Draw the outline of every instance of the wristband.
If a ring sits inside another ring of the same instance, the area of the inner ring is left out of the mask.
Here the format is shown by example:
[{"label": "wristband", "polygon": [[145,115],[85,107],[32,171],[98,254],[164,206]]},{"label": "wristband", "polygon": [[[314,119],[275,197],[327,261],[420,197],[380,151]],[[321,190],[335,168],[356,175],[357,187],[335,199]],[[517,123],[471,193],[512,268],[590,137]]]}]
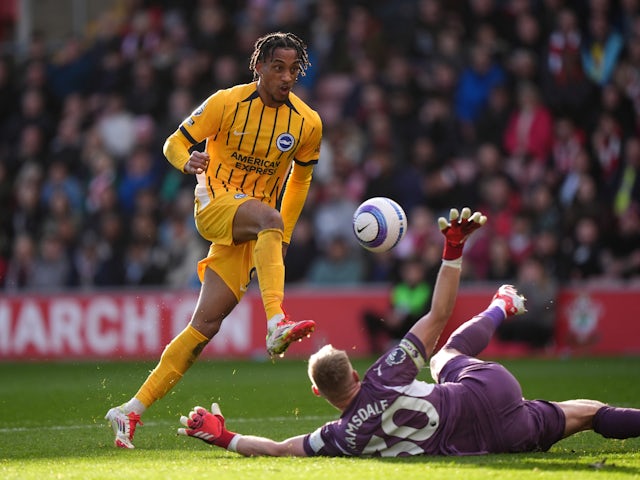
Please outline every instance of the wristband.
[{"label": "wristband", "polygon": [[222,433],[215,439],[213,443],[217,446],[227,449],[229,449],[229,446],[234,439],[234,437],[239,436],[235,433],[229,431],[223,428]]},{"label": "wristband", "polygon": [[462,266],[462,257],[458,257],[457,259],[451,260],[443,259],[441,264],[447,266],[461,270]]},{"label": "wristband", "polygon": [[239,441],[242,436],[241,434],[232,434],[233,436],[228,444],[225,448],[230,451],[238,453],[237,452],[237,445]]}]

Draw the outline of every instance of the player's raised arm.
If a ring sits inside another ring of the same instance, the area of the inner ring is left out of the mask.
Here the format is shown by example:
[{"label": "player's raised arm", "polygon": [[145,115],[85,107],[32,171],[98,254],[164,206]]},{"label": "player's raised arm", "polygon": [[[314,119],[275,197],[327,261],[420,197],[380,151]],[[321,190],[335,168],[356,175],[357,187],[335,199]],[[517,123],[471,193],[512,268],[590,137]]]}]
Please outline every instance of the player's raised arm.
[{"label": "player's raised arm", "polygon": [[457,295],[460,279],[463,249],[465,242],[469,236],[486,222],[487,218],[479,212],[471,214],[471,210],[465,206],[460,214],[457,209],[451,209],[448,222],[443,216],[437,220],[441,231],[445,237],[445,242],[443,251],[442,264],[435,284],[431,310],[416,322],[410,331],[420,339],[424,345],[428,356],[432,355],[438,339],[452,312]]},{"label": "player's raised arm", "polygon": [[182,416],[180,420],[184,428],[179,428],[177,434],[201,439],[207,443],[247,456],[307,456],[303,446],[304,435],[295,436],[280,442],[268,438],[249,435],[243,435],[229,431],[225,426],[225,420],[217,403],[213,403],[210,412],[202,407],[196,407],[186,416]]}]

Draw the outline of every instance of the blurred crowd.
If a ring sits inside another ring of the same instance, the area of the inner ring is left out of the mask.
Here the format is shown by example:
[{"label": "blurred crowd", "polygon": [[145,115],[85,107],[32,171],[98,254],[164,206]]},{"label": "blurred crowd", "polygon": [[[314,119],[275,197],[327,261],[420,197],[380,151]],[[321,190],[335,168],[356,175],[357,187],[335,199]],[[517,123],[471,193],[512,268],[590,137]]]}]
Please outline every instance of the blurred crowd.
[{"label": "blurred crowd", "polygon": [[[198,285],[194,266],[209,247],[195,231],[192,215],[194,178],[174,170],[162,155],[162,143],[202,100],[218,89],[253,80],[247,64],[256,38],[273,30],[293,31],[307,42],[312,66],[294,90],[323,117],[324,139],[310,194],[286,257],[288,285],[352,285],[396,281],[402,261],[420,259],[428,276],[439,264],[442,242],[435,220],[452,206],[479,209],[491,219],[466,248],[464,281],[514,281],[535,263],[543,281],[567,284],[573,282],[637,282],[640,278],[640,8],[639,0],[245,0],[127,1],[105,12],[80,35],[58,40],[35,31],[27,45],[13,45],[0,59],[0,287],[6,291],[162,285],[185,289]],[[397,200],[408,213],[409,229],[401,244],[389,253],[372,255],[356,245],[350,226],[353,212],[362,199],[383,195]]]}]

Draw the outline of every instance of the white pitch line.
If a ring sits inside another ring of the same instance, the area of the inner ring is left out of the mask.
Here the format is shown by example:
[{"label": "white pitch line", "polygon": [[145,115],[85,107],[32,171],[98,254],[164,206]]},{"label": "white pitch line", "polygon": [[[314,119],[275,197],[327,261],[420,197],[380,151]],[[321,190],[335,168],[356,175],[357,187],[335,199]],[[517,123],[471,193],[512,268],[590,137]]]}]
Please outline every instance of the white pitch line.
[{"label": "white pitch line", "polygon": [[[110,427],[108,421],[104,420],[104,423],[96,422],[92,424],[68,425],[40,426],[1,427],[0,428],[0,434],[34,431],[56,431],[75,430]],[[233,423],[269,422],[298,421],[311,421],[326,422],[331,420],[331,417],[323,416],[301,416],[293,417],[279,416],[277,417],[247,418],[242,417],[238,418],[232,418]],[[175,424],[174,422],[162,420],[160,421],[145,421],[144,426],[158,426]],[[179,417],[177,417],[175,423],[177,429],[180,426]]]}]

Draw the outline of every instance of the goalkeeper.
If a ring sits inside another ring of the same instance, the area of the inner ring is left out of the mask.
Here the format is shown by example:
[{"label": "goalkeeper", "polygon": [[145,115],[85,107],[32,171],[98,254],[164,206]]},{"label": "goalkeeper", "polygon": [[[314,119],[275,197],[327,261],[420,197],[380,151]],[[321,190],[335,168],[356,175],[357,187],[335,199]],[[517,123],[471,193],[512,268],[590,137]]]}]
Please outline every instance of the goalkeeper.
[{"label": "goalkeeper", "polygon": [[[247,456],[357,456],[470,455],[494,453],[545,451],[561,439],[584,430],[592,430],[607,438],[621,439],[640,436],[640,409],[614,408],[594,400],[572,400],[561,402],[523,399],[521,387],[515,377],[501,365],[474,358],[486,347],[498,324],[525,311],[524,298],[510,284],[500,287],[487,308],[454,331],[442,349],[432,357],[438,339],[453,309],[459,285],[463,248],[467,237],[486,222],[486,217],[465,207],[460,215],[452,208],[449,221],[441,217],[438,221],[445,238],[443,260],[435,286],[431,310],[416,322],[399,344],[380,357],[360,379],[345,352],[326,345],[310,357],[308,371],[314,393],[324,398],[341,412],[339,420],[329,422],[312,432],[281,441],[230,432],[217,404],[213,404],[210,412],[200,406],[181,418],[179,434],[200,438],[206,442]],[[430,373],[437,383],[431,384],[415,379],[430,357]]]}]

